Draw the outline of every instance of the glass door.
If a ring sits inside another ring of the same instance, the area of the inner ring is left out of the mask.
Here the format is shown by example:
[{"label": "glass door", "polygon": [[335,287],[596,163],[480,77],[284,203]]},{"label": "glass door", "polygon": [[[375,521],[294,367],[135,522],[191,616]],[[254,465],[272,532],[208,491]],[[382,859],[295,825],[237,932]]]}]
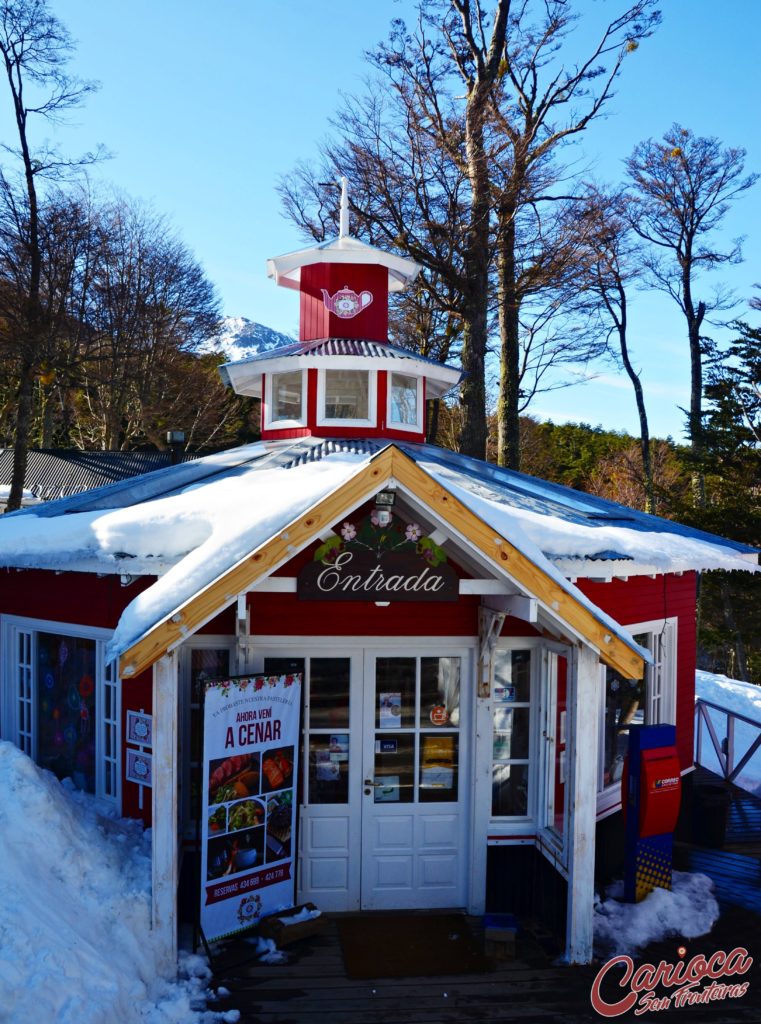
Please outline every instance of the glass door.
[{"label": "glass door", "polygon": [[466,904],[464,886],[467,845],[464,833],[466,799],[461,780],[464,736],[461,708],[461,693],[466,662],[464,656],[416,655],[393,656],[368,651],[365,661],[364,735],[362,810],[362,908],[367,909],[397,909],[407,907],[452,907]]},{"label": "glass door", "polygon": [[359,909],[359,853],[356,837],[361,809],[359,795],[361,779],[358,753],[361,749],[361,655],[341,652],[298,656],[265,651],[255,670],[266,674],[301,673],[303,680],[303,708],[298,797],[299,807],[299,834],[292,840],[298,843],[298,901],[313,901],[327,912]]}]

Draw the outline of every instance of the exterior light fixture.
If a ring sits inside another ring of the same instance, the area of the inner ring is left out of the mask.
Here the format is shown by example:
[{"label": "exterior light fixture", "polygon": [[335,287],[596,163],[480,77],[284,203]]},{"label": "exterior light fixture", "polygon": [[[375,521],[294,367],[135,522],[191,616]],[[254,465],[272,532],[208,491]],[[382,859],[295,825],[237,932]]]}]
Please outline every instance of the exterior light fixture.
[{"label": "exterior light fixture", "polygon": [[379,526],[386,527],[391,523],[392,517],[392,508],[395,502],[396,493],[392,490],[385,490],[377,493],[375,501],[376,507],[376,518]]}]

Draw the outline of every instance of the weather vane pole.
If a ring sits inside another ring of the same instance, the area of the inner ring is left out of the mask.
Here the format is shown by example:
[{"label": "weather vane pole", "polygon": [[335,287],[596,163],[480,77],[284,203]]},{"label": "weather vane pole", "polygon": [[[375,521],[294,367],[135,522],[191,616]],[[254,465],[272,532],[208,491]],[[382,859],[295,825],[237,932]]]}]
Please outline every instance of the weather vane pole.
[{"label": "weather vane pole", "polygon": [[339,179],[341,188],[340,214],[339,223],[339,237],[345,237],[349,235],[349,215],[348,192],[348,182],[347,177],[343,176]]}]

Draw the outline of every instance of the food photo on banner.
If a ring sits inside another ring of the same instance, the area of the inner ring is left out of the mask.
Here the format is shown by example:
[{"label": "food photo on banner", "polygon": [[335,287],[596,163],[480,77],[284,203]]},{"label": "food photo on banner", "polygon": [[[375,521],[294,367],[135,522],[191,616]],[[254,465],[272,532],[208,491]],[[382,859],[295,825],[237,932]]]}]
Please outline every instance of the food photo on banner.
[{"label": "food photo on banner", "polygon": [[256,925],[264,916],[294,905],[294,844],[298,740],[300,721],[301,675],[262,675],[206,682],[203,721],[203,777],[202,781],[200,927],[206,943],[229,937]]}]

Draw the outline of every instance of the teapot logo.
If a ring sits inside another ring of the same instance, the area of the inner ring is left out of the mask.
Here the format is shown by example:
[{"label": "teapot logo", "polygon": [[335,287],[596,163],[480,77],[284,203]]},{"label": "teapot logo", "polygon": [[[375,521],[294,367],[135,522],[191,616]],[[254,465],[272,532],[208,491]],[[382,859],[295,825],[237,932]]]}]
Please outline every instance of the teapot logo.
[{"label": "teapot logo", "polygon": [[371,292],[365,290],[358,294],[344,285],[344,288],[338,291],[331,297],[326,289],[322,288],[323,301],[326,308],[332,313],[343,319],[348,319],[352,318],[369,306],[373,300],[373,296]]}]

